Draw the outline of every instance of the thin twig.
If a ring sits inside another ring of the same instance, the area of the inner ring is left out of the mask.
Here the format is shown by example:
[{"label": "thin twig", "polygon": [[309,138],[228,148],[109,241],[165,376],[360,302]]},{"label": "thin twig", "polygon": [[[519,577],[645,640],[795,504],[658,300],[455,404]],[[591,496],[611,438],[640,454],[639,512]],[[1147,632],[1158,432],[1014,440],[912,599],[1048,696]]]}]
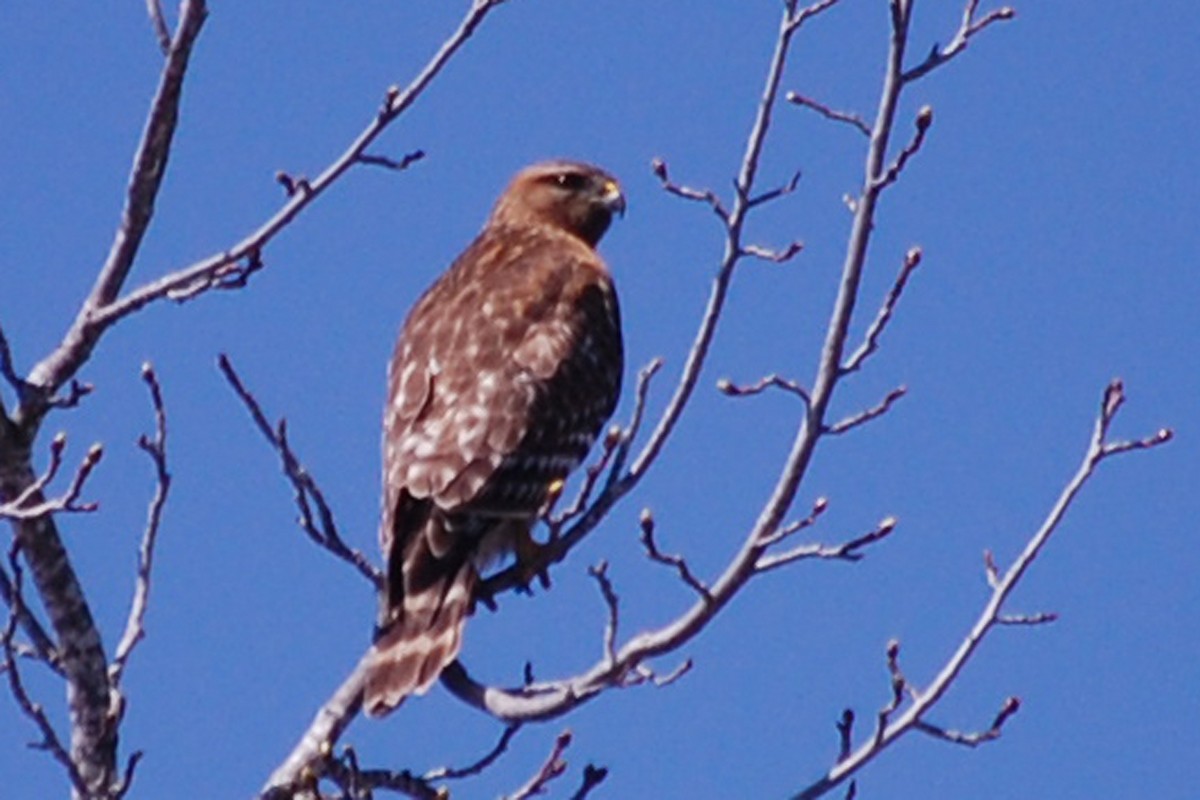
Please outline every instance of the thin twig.
[{"label": "thin twig", "polygon": [[62,453],[65,446],[65,434],[59,433],[51,443],[51,464],[45,473],[31,484],[13,500],[0,506],[0,518],[23,521],[35,520],[56,513],[93,513],[98,507],[97,502],[80,502],[79,498],[88,479],[103,456],[103,447],[98,443],[93,445],[85,455],[66,490],[56,498],[40,499],[45,486],[54,476],[60,467]]},{"label": "thin twig", "polygon": [[914,122],[914,134],[912,138],[901,150],[897,157],[874,182],[877,189],[881,190],[895,183],[910,159],[919,151],[933,122],[933,111],[931,106],[926,105],[919,110]]},{"label": "thin twig", "polygon": [[404,155],[398,160],[388,157],[374,154],[362,153],[357,157],[358,163],[383,167],[395,171],[402,171],[426,156],[425,151],[417,149]]},{"label": "thin twig", "polygon": [[[359,769],[353,751],[347,747],[346,758],[327,758],[321,765],[321,777],[328,779],[344,791],[340,797],[351,798],[367,798],[375,796],[373,791],[383,789],[404,795],[415,800],[444,800],[447,796],[444,790],[435,788],[422,779],[405,770],[369,769]],[[296,789],[309,789],[307,784],[294,787],[271,787],[260,796],[265,800],[293,800],[297,797],[325,797],[307,792],[297,792]],[[315,787],[318,779],[315,775],[307,781]]]},{"label": "thin twig", "polygon": [[506,752],[512,740],[523,726],[519,724],[510,724],[505,727],[501,736],[494,746],[485,754],[475,761],[463,767],[441,767],[428,771],[421,777],[424,781],[431,782],[437,780],[451,780],[474,776],[480,774]]},{"label": "thin twig", "polygon": [[1032,614],[1005,614],[999,615],[996,619],[996,623],[1000,625],[1021,626],[1034,626],[1046,624],[1054,622],[1058,620],[1059,615],[1054,612],[1039,612]]},{"label": "thin twig", "polygon": [[803,250],[803,242],[793,241],[782,250],[751,244],[742,246],[742,254],[773,263],[785,263]]},{"label": "thin twig", "polygon": [[798,169],[786,183],[747,199],[747,208],[751,208],[768,203],[792,193],[796,190],[796,189],[803,174]]},{"label": "thin twig", "polygon": [[523,800],[543,794],[550,783],[565,772],[567,764],[561,757],[571,743],[573,734],[568,730],[563,730],[556,738],[551,751],[538,770],[527,783],[512,794],[507,796],[505,800]]},{"label": "thin twig", "polygon": [[571,796],[570,800],[583,800],[607,778],[608,772],[607,768],[601,767],[597,767],[592,764],[588,764],[584,768],[580,787]]},{"label": "thin twig", "polygon": [[827,427],[824,431],[830,435],[838,435],[843,434],[876,418],[881,416],[889,411],[893,404],[906,394],[907,388],[903,385],[893,389],[877,404],[862,411],[847,417]]},{"label": "thin twig", "polygon": [[827,119],[849,125],[869,138],[871,134],[871,130],[867,123],[857,114],[840,111],[793,91],[789,91],[785,96],[786,100],[796,105],[814,110]]},{"label": "thin twig", "polygon": [[16,618],[18,623],[29,639],[32,650],[31,656],[42,662],[57,675],[65,677],[61,661],[61,656],[55,644],[36,617],[30,613],[25,605],[14,600],[15,588],[5,569],[0,568],[0,597],[5,605]]},{"label": "thin twig", "polygon": [[161,51],[164,56],[169,55],[171,47],[171,35],[165,20],[160,0],[146,0],[147,9],[151,24]]},{"label": "thin twig", "polygon": [[654,538],[655,521],[650,509],[646,508],[642,512],[640,516],[641,541],[650,559],[658,563],[672,567],[677,571],[681,580],[707,601],[711,601],[712,597],[708,587],[693,574],[683,556],[663,554],[658,548]]},{"label": "thin twig", "polygon": [[606,492],[613,489],[613,484],[624,475],[625,465],[631,448],[640,430],[644,417],[651,380],[659,371],[664,363],[662,357],[655,357],[640,369],[635,389],[633,409],[630,414],[629,422],[625,425],[621,439],[614,454],[608,480],[605,487]]},{"label": "thin twig", "polygon": [[877,747],[881,743],[891,717],[901,705],[905,697],[906,690],[910,687],[900,668],[898,660],[900,648],[899,640],[891,639],[886,648],[886,662],[889,673],[890,695],[888,703],[877,712],[875,733],[873,739]]},{"label": "thin twig", "polygon": [[868,328],[861,345],[846,361],[842,369],[842,374],[849,374],[859,369],[867,358],[878,349],[880,337],[890,321],[909,279],[922,260],[922,251],[920,247],[912,247],[906,253],[899,272],[878,312]]},{"label": "thin twig", "polygon": [[1171,432],[1165,429],[1141,442],[1145,447],[1113,449],[1106,438],[1111,424],[1124,400],[1123,385],[1115,379],[1106,388],[1087,449],[1079,467],[1060,494],[1047,516],[1009,568],[1001,574],[992,562],[987,571],[995,574],[991,594],[972,627],[957,649],[926,688],[912,691],[913,702],[898,716],[890,720],[880,735],[864,744],[849,757],[834,765],[825,776],[795,795],[794,800],[809,800],[823,795],[855,773],[901,736],[918,727],[927,712],[935,706],[961,673],[988,633],[1001,622],[1004,604],[1060,525],[1072,503],[1105,459],[1135,449],[1154,448],[1170,440]]},{"label": "thin twig", "polygon": [[134,593],[125,629],[109,668],[110,681],[115,690],[119,690],[121,679],[129,658],[137,644],[145,635],[145,616],[147,612],[156,542],[161,525],[163,511],[171,486],[171,475],[167,467],[166,447],[167,431],[166,415],[160,383],[151,364],[147,361],[142,368],[142,377],[148,387],[155,416],[155,431],[152,438],[144,434],[138,438],[138,445],[150,458],[155,468],[156,490],[148,506],[146,523],[139,551]]},{"label": "thin twig", "polygon": [[836,762],[839,763],[849,757],[852,749],[853,726],[855,719],[854,711],[847,707],[843,712],[841,717],[835,725],[839,735],[839,750]]},{"label": "thin twig", "polygon": [[[864,534],[837,545],[811,544],[799,546],[781,553],[762,555],[755,564],[755,571],[763,572],[798,561],[816,558],[817,559],[838,560],[854,562],[861,560],[864,555],[861,551],[867,547],[889,536],[895,529],[897,522],[896,517],[888,517],[881,521],[876,527]],[[767,537],[768,542],[778,541],[782,536]]]},{"label": "thin twig", "polygon": [[811,401],[808,391],[796,381],[772,373],[749,385],[739,385],[735,384],[727,378],[717,380],[717,389],[730,397],[743,397],[757,395],[769,388],[777,388],[799,397],[806,405]]},{"label": "thin twig", "polygon": [[[333,514],[318,485],[296,455],[287,438],[286,422],[282,420],[275,426],[271,425],[257,400],[239,377],[227,355],[221,354],[218,358],[219,369],[249,412],[254,423],[279,456],[285,476],[293,487],[295,500],[300,513],[298,524],[311,540],[353,567],[378,589],[382,588],[384,581],[382,573],[359,550],[349,547],[340,536]],[[312,511],[316,506],[316,517]]]},{"label": "thin twig", "polygon": [[814,503],[807,517],[782,526],[774,532],[762,536],[758,542],[761,546],[766,547],[776,543],[790,536],[815,524],[828,507],[828,499],[820,496]]},{"label": "thin twig", "polygon": [[689,186],[675,183],[670,180],[666,162],[660,158],[654,158],[651,163],[652,172],[659,180],[663,189],[673,195],[684,199],[703,203],[709,206],[723,223],[728,224],[729,214],[718,196],[710,189],[696,189]]},{"label": "thin twig", "polygon": [[935,45],[925,59],[919,64],[903,73],[902,78],[905,83],[914,82],[947,62],[965,50],[971,38],[994,23],[1013,19],[1017,15],[1013,8],[1006,6],[991,11],[981,19],[975,21],[974,16],[979,0],[968,0],[959,29],[949,44],[944,48],[940,48]]},{"label": "thin twig", "polygon": [[943,728],[921,720],[914,724],[915,729],[941,740],[972,748],[999,738],[1004,724],[1020,707],[1020,700],[1016,697],[1009,697],[1005,701],[992,724],[987,730],[968,733]]},{"label": "thin twig", "polygon": [[596,580],[607,608],[607,620],[603,637],[605,658],[610,666],[615,664],[617,658],[615,646],[619,621],[619,599],[607,574],[607,564],[604,560],[588,569],[588,574]]}]

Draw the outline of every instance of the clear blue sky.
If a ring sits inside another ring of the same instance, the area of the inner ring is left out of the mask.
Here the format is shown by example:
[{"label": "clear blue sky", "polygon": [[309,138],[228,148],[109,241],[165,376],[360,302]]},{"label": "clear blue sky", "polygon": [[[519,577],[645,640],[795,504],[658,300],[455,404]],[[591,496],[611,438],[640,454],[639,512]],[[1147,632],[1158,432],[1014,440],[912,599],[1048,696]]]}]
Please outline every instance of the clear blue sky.
[{"label": "clear blue sky", "polygon": [[[1197,168],[1197,18],[1190,2],[1070,4],[1027,1],[956,61],[908,91],[904,119],[928,102],[937,116],[926,146],[882,204],[862,306],[869,315],[912,243],[927,255],[878,354],[835,402],[850,413],[903,382],[911,392],[886,418],[823,447],[803,485],[797,512],[824,494],[832,505],[813,537],[834,541],[897,515],[899,532],[858,565],[805,563],[761,577],[688,649],[696,668],[672,688],[614,691],[567,719],[524,731],[501,763],[454,796],[491,798],[524,782],[564,726],[577,734],[555,796],[568,796],[587,761],[611,768],[600,798],[780,798],[818,776],[836,754],[835,720],[847,705],[867,719],[887,698],[884,642],[899,637],[906,674],[923,685],[953,650],[987,598],[980,553],[990,547],[1007,564],[1042,517],[1081,457],[1104,383],[1121,375],[1130,398],[1114,432],[1137,437],[1171,425],[1178,436],[1167,448],[1107,463],[1016,595],[1013,611],[1059,611],[1056,625],[996,632],[931,719],[950,728],[985,728],[1007,694],[1025,701],[1000,741],[973,752],[913,735],[861,775],[860,798],[1193,797],[1200,778],[1198,471]],[[414,298],[473,235],[509,174],[530,161],[561,154],[599,162],[623,179],[631,209],[601,246],[620,283],[631,375],[654,355],[667,360],[650,402],[659,411],[691,340],[719,254],[720,232],[709,212],[664,195],[647,165],[662,156],[677,179],[727,192],[761,87],[780,4],[514,0],[502,7],[379,149],[394,156],[421,147],[429,157],[406,174],[359,168],[265,252],[267,267],[246,290],[148,310],[112,332],[81,376],[97,388],[80,409],[50,418],[40,448],[62,428],[75,458],[97,440],[108,452],[88,491],[102,511],[60,521],[111,650],[123,625],[152,469],[133,441],[152,424],[138,365],[153,360],[167,395],[174,488],[161,541],[146,640],[131,664],[122,750],[146,749],[133,797],[246,797],[256,790],[367,645],[375,602],[359,577],[302,538],[277,464],[213,365],[227,351],[270,412],[288,416],[295,444],[329,496],[347,539],[374,555],[383,374],[395,331]],[[781,107],[762,167],[769,180],[803,169],[799,192],[755,218],[750,233],[770,246],[801,238],[808,250],[787,266],[745,263],[696,401],[653,474],[555,574],[553,592],[503,598],[500,614],[480,613],[468,628],[464,660],[479,677],[516,683],[526,659],[547,679],[585,668],[600,655],[604,609],[585,567],[607,558],[629,632],[667,621],[692,599],[669,572],[648,564],[637,543],[637,512],[654,507],[663,548],[685,553],[701,576],[712,577],[734,551],[770,488],[800,410],[783,395],[731,401],[710,388],[723,375],[746,382],[768,372],[811,378],[850,220],[840,199],[861,176],[861,137],[804,111]],[[147,280],[232,244],[279,206],[275,170],[314,175],[368,122],[389,83],[405,84],[457,22],[465,2],[256,4],[215,1],[193,59],[170,170],[132,281]],[[0,32],[0,321],[24,369],[57,344],[107,252],[160,59],[140,3],[5,4]],[[887,33],[884,0],[848,0],[804,32],[783,86],[872,115]],[[437,689],[382,722],[358,720],[346,736],[367,764],[419,770],[471,760],[489,747],[500,728]],[[0,691],[0,769],[6,798],[65,796],[60,768],[24,745],[35,733]],[[912,39],[917,56],[954,31],[961,3],[923,0]],[[29,667],[30,686],[61,721],[61,688]]]}]

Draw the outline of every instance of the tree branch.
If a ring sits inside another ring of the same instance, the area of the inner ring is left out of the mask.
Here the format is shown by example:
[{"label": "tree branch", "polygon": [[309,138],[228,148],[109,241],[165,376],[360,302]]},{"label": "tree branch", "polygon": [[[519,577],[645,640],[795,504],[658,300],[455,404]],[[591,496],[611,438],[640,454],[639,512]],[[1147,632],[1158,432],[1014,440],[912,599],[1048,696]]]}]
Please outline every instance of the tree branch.
[{"label": "tree branch", "polygon": [[916,81],[935,69],[941,66],[965,50],[971,38],[994,23],[1013,19],[1017,15],[1013,8],[1006,6],[993,10],[977,21],[974,17],[980,0],[967,0],[960,27],[951,41],[944,49],[934,45],[927,57],[919,64],[903,73],[903,80],[907,83]]},{"label": "tree branch", "polygon": [[171,35],[165,21],[160,0],[146,0],[147,10],[154,33],[159,46],[164,56],[169,56],[171,47]]},{"label": "tree branch", "polygon": [[880,337],[890,321],[911,275],[920,264],[922,257],[921,247],[911,247],[906,254],[899,272],[877,314],[868,328],[862,343],[846,361],[842,369],[844,375],[858,370],[869,356],[878,350]]},{"label": "tree branch", "polygon": [[[377,591],[382,589],[384,582],[383,574],[359,550],[349,547],[340,536],[332,512],[320,488],[293,451],[287,437],[286,420],[281,420],[275,427],[270,424],[256,399],[243,383],[226,354],[218,356],[218,366],[226,379],[249,412],[256,426],[279,456],[284,474],[293,487],[295,500],[300,513],[298,524],[311,540],[357,570]],[[315,505],[316,515],[312,512]]]},{"label": "tree branch", "polygon": [[147,361],[142,368],[142,376],[150,392],[155,420],[155,432],[152,439],[144,434],[139,437],[138,445],[150,458],[155,469],[156,489],[148,507],[146,524],[140,546],[134,592],[125,629],[109,668],[110,679],[114,693],[119,693],[121,680],[129,658],[136,646],[145,636],[144,621],[148,606],[155,547],[164,509],[171,483],[171,475],[167,467],[166,445],[167,431],[166,417],[161,388],[152,365]]},{"label": "tree branch", "polygon": [[1165,428],[1149,438],[1129,442],[1108,442],[1107,435],[1111,424],[1124,399],[1123,387],[1119,380],[1114,380],[1106,389],[1088,446],[1080,466],[1061,493],[1043,522],[1030,538],[1022,552],[1002,576],[997,569],[991,595],[973,626],[954,653],[925,689],[911,689],[912,702],[900,715],[890,719],[877,735],[832,767],[825,776],[794,796],[794,800],[809,800],[822,796],[850,777],[905,733],[915,729],[956,741],[974,738],[985,741],[998,736],[1001,725],[1018,708],[1015,700],[1008,701],[992,727],[996,733],[975,735],[950,734],[924,722],[924,717],[940,700],[961,673],[988,633],[994,628],[1005,624],[1002,612],[1005,603],[1059,526],[1075,498],[1106,458],[1133,450],[1157,447],[1169,441],[1173,434]]},{"label": "tree branch", "polygon": [[63,767],[77,796],[88,797],[88,785],[41,706],[33,701],[28,694],[20,675],[15,652],[14,637],[19,616],[29,614],[22,593],[23,573],[17,555],[20,546],[19,541],[14,541],[8,552],[7,559],[13,576],[8,620],[0,636],[0,647],[3,653],[3,670],[7,675],[10,692],[24,715],[34,723],[42,737],[41,741],[30,745],[35,748],[47,751]]},{"label": "tree branch", "polygon": [[207,15],[205,0],[183,0],[178,27],[169,47],[159,84],[135,158],[120,223],[108,256],[90,293],[60,345],[31,371],[28,381],[34,391],[18,411],[18,422],[30,432],[35,430],[49,407],[49,398],[76,373],[85,362],[107,328],[123,315],[113,315],[113,308],[132,267],[143,237],[152,219],[156,199],[164,174],[178,118],[183,85],[192,50]]}]

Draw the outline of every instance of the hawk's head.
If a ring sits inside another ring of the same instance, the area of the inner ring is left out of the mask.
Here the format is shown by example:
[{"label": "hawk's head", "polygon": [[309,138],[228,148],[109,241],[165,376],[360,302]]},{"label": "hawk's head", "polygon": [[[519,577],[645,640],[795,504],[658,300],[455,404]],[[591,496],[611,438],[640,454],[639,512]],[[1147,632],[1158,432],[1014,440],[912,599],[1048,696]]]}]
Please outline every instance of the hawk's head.
[{"label": "hawk's head", "polygon": [[562,160],[541,163],[528,167],[516,175],[495,206],[491,218],[491,224],[547,224],[564,229],[594,246],[608,228],[614,213],[623,214],[625,210],[625,199],[615,178],[602,169],[585,163]]}]

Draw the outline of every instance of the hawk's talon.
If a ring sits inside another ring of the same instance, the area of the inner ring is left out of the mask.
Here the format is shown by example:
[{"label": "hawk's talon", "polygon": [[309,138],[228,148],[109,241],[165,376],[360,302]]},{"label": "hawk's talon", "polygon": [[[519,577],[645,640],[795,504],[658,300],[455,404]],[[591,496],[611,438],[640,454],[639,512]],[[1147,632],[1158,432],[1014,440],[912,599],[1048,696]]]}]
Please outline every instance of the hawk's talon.
[{"label": "hawk's talon", "polygon": [[550,546],[536,541],[528,530],[517,537],[514,547],[514,553],[518,570],[519,590],[532,595],[531,584],[535,576],[543,589],[549,589],[551,585],[548,569],[552,559]]}]

